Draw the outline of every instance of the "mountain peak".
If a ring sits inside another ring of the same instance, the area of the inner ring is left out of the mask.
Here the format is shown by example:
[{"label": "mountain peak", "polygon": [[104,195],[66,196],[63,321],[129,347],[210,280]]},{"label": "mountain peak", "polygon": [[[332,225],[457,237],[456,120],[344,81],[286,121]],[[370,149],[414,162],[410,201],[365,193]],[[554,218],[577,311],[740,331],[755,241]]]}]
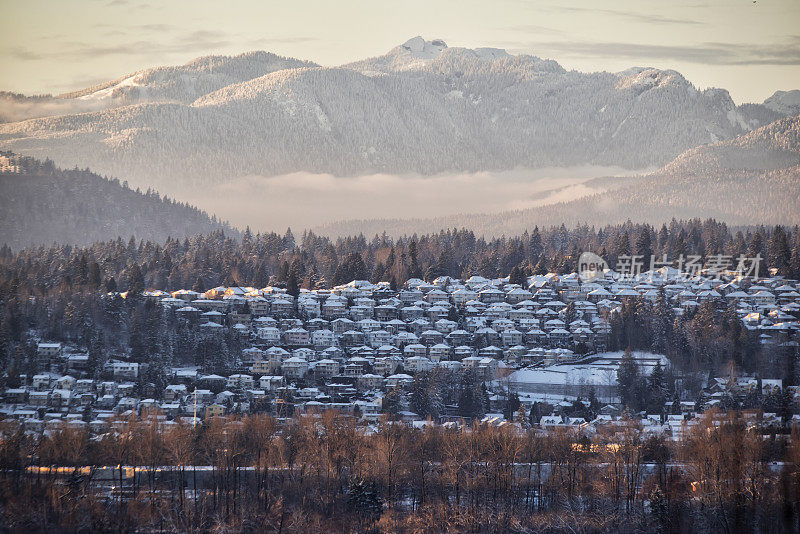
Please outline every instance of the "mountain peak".
[{"label": "mountain peak", "polygon": [[491,61],[502,58],[506,58],[510,56],[506,50],[498,48],[482,47],[473,49],[463,48],[449,48],[447,44],[441,39],[434,39],[430,41],[425,40],[422,36],[416,36],[395,48],[394,51],[410,55],[413,59],[436,59],[440,57],[443,51],[447,50],[453,53],[466,53],[468,56]]},{"label": "mountain peak", "polygon": [[800,90],[794,89],[796,90],[784,91],[777,91],[771,96],[764,101],[764,105],[768,108],[782,114],[791,115],[795,115],[800,114]]},{"label": "mountain peak", "polygon": [[678,72],[673,70],[664,70],[653,68],[634,67],[618,73],[619,80],[617,83],[617,89],[631,89],[642,91],[656,87],[673,86],[690,86],[689,82]]},{"label": "mountain peak", "polygon": [[447,44],[442,39],[435,39],[431,41],[426,41],[422,36],[417,36],[410,39],[401,45],[400,48],[408,52],[414,57],[420,59],[435,59],[443,50],[447,48]]}]

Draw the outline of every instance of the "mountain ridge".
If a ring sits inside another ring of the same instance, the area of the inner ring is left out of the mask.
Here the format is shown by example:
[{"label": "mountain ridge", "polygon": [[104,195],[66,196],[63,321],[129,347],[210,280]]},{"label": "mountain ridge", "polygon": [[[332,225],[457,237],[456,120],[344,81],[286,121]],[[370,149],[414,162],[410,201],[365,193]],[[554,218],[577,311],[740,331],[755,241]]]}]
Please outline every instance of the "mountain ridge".
[{"label": "mountain ridge", "polygon": [[[567,71],[555,61],[528,55],[511,55],[499,49],[450,48],[442,40],[427,41],[418,36],[382,55],[335,67],[321,67],[313,63],[257,52],[233,56],[207,56],[179,66],[147,69],[70,95],[79,106],[87,99],[128,103],[122,107],[0,124],[0,148],[52,159],[64,166],[82,165],[175,195],[199,184],[216,184],[243,175],[269,176],[298,171],[346,176],[379,173],[421,173],[496,171],[519,167],[567,166],[584,164],[615,165],[633,169],[665,164],[688,148],[733,137],[780,117],[779,113],[760,104],[737,107],[725,89],[699,90],[675,71],[638,67],[616,73]],[[186,82],[186,73],[198,76]]]},{"label": "mountain ridge", "polygon": [[[203,95],[229,85],[259,77],[280,70],[318,65],[312,62],[281,56],[265,51],[252,51],[232,56],[212,55],[196,58],[182,65],[153,67],[126,74],[117,78],[82,89],[55,95],[44,95],[32,97],[10,93],[0,94],[0,103],[5,102],[6,106],[16,101],[19,107],[36,102],[40,108],[47,106],[56,111],[65,110],[51,116],[70,114],[70,110],[77,109],[79,113],[108,110],[112,108],[150,102],[180,102],[187,105]],[[9,111],[4,112],[0,105],[0,122],[19,122],[8,120]],[[30,111],[26,117],[24,110],[18,110],[25,119],[43,118]]]}]

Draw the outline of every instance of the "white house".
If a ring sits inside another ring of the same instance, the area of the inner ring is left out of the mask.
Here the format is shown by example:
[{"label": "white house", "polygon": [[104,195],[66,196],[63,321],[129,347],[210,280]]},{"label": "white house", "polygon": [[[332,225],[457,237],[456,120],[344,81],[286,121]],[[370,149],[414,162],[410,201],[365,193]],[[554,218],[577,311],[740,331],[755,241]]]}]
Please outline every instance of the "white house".
[{"label": "white house", "polygon": [[117,361],[112,363],[112,368],[114,379],[121,379],[134,380],[138,378],[139,370],[139,363],[133,362],[125,362]]},{"label": "white house", "polygon": [[292,357],[283,361],[282,368],[283,372],[287,379],[299,379],[304,377],[308,371],[309,365],[305,359],[298,357]]},{"label": "white house", "polygon": [[242,389],[240,390],[251,389],[254,385],[254,380],[252,375],[246,374],[233,374],[228,377],[227,382],[227,387],[231,389]]}]

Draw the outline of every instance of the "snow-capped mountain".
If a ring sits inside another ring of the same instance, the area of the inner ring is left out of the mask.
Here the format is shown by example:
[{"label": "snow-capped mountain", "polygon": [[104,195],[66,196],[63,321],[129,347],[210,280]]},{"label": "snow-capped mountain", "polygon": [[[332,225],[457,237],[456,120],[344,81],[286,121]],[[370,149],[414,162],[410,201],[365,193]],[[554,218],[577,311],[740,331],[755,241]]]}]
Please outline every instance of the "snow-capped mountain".
[{"label": "snow-capped mountain", "polygon": [[74,102],[114,102],[106,110],[57,116],[0,125],[0,148],[51,159],[63,167],[83,166],[179,197],[189,187],[218,183],[245,175],[272,175],[297,171],[351,175],[378,173],[430,173],[594,164],[641,168],[663,165],[688,148],[732,138],[784,116],[782,110],[761,105],[736,106],[725,89],[699,90],[676,71],[636,68],[618,73],[566,71],[555,61],[493,49],[449,48],[443,41],[414,38],[383,55],[339,67],[325,67],[261,52],[231,58],[206,57],[183,66],[151,69],[60,98]]}]

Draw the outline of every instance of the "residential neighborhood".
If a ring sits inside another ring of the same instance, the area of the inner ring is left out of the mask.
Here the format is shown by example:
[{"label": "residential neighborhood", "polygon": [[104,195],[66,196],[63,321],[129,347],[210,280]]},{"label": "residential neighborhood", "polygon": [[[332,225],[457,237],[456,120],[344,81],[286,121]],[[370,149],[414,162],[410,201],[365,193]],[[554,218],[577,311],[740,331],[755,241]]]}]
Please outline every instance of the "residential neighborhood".
[{"label": "residential neighborhood", "polygon": [[[800,290],[796,281],[777,278],[751,279],[732,275],[686,275],[669,266],[627,277],[608,269],[586,281],[579,273],[531,275],[521,284],[475,276],[462,280],[442,276],[429,282],[411,278],[399,290],[361,280],[328,289],[300,290],[296,297],[279,287],[216,287],[204,292],[147,290],[140,295],[208,344],[227,335],[242,348],[233,360],[214,365],[166,366],[162,385],[143,380],[155,363],[131,361],[130,354],[112,354],[92,371],[89,354],[82,347],[41,339],[35,349],[39,373],[20,376],[2,392],[1,416],[34,433],[72,424],[100,434],[114,418],[157,411],[167,426],[180,420],[199,425],[213,417],[231,414],[266,413],[282,417],[331,409],[354,415],[366,423],[376,423],[383,413],[412,425],[426,422],[456,424],[478,420],[499,424],[521,424],[546,430],[558,427],[593,431],[622,419],[639,421],[644,430],[679,440],[696,415],[712,408],[748,407],[747,399],[785,399],[750,411],[752,423],[780,430],[800,421],[797,385],[784,386],[780,377],[747,375],[730,370],[729,375],[678,372],[666,357],[652,352],[609,350],[613,322],[626,302],[663,300],[677,318],[705,304],[734,311],[744,330],[757,340],[762,355],[797,350],[800,328]],[[413,390],[423,376],[457,381],[468,375],[482,398],[469,410],[459,400],[416,414]],[[626,356],[644,378],[665,372],[671,379],[657,401],[636,414],[625,409],[620,395],[620,371]],[[108,294],[104,298],[129,299],[128,293]]]}]

